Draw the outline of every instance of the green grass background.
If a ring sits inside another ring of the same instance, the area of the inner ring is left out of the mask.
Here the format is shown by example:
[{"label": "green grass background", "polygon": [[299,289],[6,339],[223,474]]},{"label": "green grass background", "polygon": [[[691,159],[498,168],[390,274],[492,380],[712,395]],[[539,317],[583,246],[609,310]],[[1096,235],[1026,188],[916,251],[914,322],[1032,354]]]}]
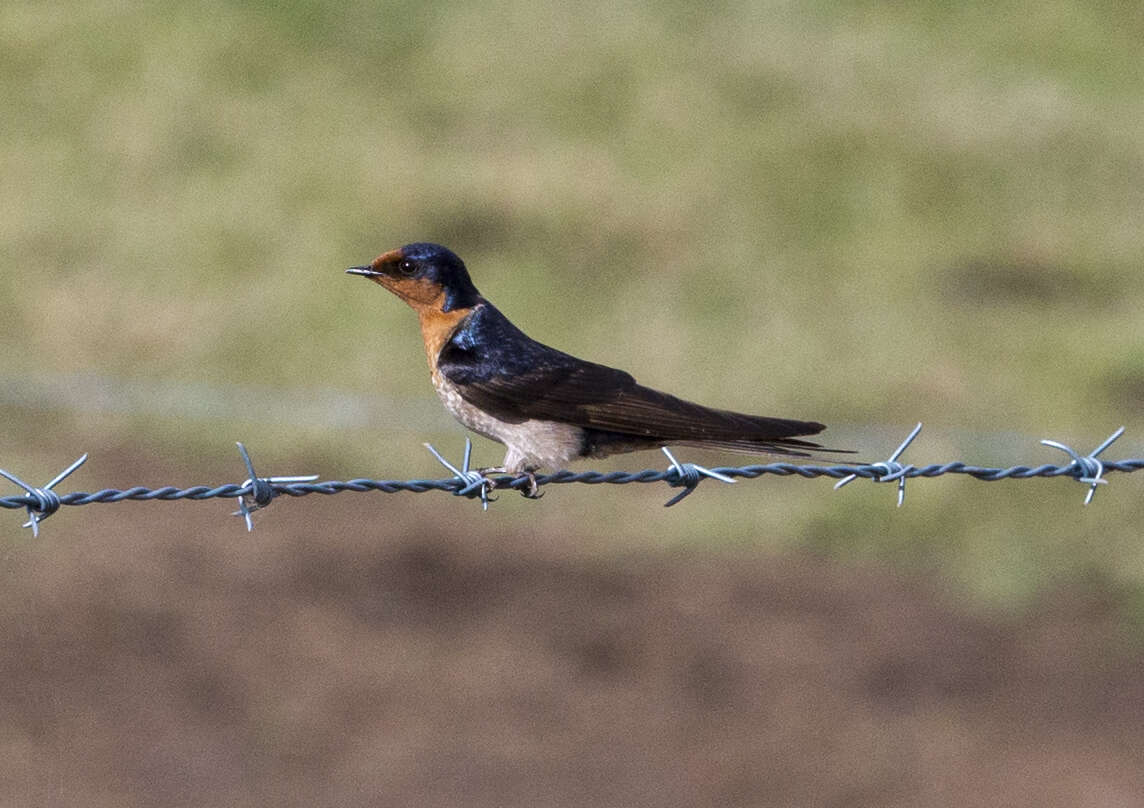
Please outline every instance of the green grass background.
[{"label": "green grass background", "polygon": [[[881,460],[919,419],[927,428],[905,459],[1008,465],[1062,460],[1035,440],[1051,436],[1088,451],[1122,423],[1130,429],[1109,457],[1144,456],[1144,85],[1144,10],[1112,2],[868,3],[537,3],[117,2],[2,3],[0,8],[0,377],[9,390],[0,435],[0,463],[39,482],[86,448],[96,459],[62,489],[94,490],[110,480],[99,451],[109,447],[239,472],[231,441],[246,440],[265,474],[320,471],[325,478],[441,476],[422,440],[459,455],[461,436],[432,396],[412,314],[394,298],[341,270],[409,240],[440,240],[465,257],[479,288],[532,336],[585,357],[636,370],[641,381],[717,406],[827,421],[829,441]],[[587,533],[602,547],[757,545],[768,552],[801,549],[919,565],[988,600],[1011,603],[1078,575],[1137,591],[1144,580],[1141,479],[1118,474],[1086,510],[1081,486],[1063,479],[992,485],[951,478],[911,483],[906,508],[894,509],[892,487],[776,479],[704,488],[680,507],[663,511],[667,488],[555,488],[538,504],[507,495],[485,516],[470,503],[433,495],[348,499],[346,505],[385,514],[412,508],[463,531],[533,531],[541,542]],[[326,417],[271,418],[237,405],[223,419],[166,415],[161,403],[132,412],[14,401],[27,378],[83,379],[88,373],[122,384],[204,385],[302,401],[334,391],[394,402],[381,416],[333,428]],[[53,521],[47,542],[82,536],[81,514]],[[596,465],[605,469],[662,466],[659,456],[638,455]],[[478,462],[499,462],[499,447],[479,441]],[[136,484],[224,482],[134,478]],[[743,457],[694,458],[738,465]]]}]

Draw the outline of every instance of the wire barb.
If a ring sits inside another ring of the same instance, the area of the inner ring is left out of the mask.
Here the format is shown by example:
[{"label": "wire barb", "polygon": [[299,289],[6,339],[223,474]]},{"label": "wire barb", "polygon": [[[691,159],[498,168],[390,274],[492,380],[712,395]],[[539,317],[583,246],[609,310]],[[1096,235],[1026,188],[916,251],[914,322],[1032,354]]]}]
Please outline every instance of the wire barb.
[{"label": "wire barb", "polygon": [[[261,478],[257,476],[247,449],[241,442],[235,442],[250,476],[241,484],[239,492],[235,494],[239,504],[239,509],[230,515],[235,516],[243,516],[248,532],[253,532],[252,512],[267,507],[280,492],[273,487],[277,484],[284,484],[317,481],[320,475],[278,476]],[[249,505],[246,500],[247,495],[252,501]]]},{"label": "wire barb", "polygon": [[470,462],[472,447],[471,440],[466,436],[463,464],[461,469],[457,468],[447,460],[429,443],[423,444],[443,466],[453,473],[456,478],[464,485],[453,493],[457,496],[471,497],[479,496],[484,511],[488,510],[489,501],[496,501],[496,497],[490,497],[489,492],[495,486],[495,482],[480,471],[470,469]]},{"label": "wire barb", "polygon": [[[923,426],[920,421],[911,432],[886,461],[877,462],[869,465],[876,475],[872,477],[874,482],[879,483],[898,481],[898,488],[897,507],[902,507],[904,500],[906,479],[915,468],[911,465],[904,465],[898,462],[898,458],[919,434]],[[835,483],[834,490],[840,489],[855,479],[860,475],[852,473]]]},{"label": "wire barb", "polygon": [[7,479],[25,490],[35,502],[25,505],[30,520],[23,524],[24,528],[31,527],[34,537],[38,538],[38,524],[58,510],[62,503],[60,497],[51,489],[57,484],[63,480],[85,463],[89,455],[85,453],[42,488],[36,488],[27,484],[14,475],[0,468],[0,474]]},{"label": "wire barb", "polygon": [[1065,452],[1072,458],[1069,468],[1076,481],[1090,485],[1083,504],[1088,505],[1092,500],[1098,485],[1108,484],[1107,480],[1102,478],[1105,469],[1103,462],[1096,457],[1118,439],[1125,431],[1125,427],[1121,426],[1091,453],[1083,457],[1068,445],[1053,440],[1041,439],[1040,443]]},{"label": "wire barb", "polygon": [[667,447],[661,447],[662,452],[669,458],[674,476],[666,481],[673,487],[681,487],[685,489],[665,503],[663,507],[670,507],[676,504],[694,492],[703,478],[712,478],[731,485],[736,482],[733,478],[721,473],[693,463],[680,463],[674,456]]}]

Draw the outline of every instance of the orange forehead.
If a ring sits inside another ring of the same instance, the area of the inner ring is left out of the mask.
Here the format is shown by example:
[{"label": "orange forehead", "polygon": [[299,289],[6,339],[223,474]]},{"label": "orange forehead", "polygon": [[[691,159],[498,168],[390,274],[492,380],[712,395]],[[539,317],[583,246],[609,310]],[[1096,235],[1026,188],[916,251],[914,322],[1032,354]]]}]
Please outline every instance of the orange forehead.
[{"label": "orange forehead", "polygon": [[373,260],[370,267],[377,269],[385,264],[394,263],[401,260],[404,256],[401,248],[397,248],[384,253]]},{"label": "orange forehead", "polygon": [[376,282],[392,292],[418,311],[438,309],[443,305],[444,291],[439,284],[424,278],[407,278],[388,273],[387,268],[391,269],[405,258],[402,249],[398,248],[381,254],[371,262],[371,267],[383,273],[372,278]]}]

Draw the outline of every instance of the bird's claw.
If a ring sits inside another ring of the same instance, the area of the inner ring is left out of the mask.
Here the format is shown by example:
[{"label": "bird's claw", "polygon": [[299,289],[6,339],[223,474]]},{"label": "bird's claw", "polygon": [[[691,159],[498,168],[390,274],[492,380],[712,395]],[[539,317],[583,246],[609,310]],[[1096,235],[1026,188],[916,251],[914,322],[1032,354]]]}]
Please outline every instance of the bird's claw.
[{"label": "bird's claw", "polygon": [[[540,489],[535,472],[530,470],[517,472],[517,476],[498,485],[494,484],[497,488],[513,488],[519,491],[524,498],[531,499],[540,499],[544,494]],[[479,473],[483,475],[510,473],[504,466],[479,469]],[[517,488],[515,484],[523,477],[528,479],[528,488]]]},{"label": "bird's claw", "polygon": [[527,489],[520,489],[522,496],[526,498],[535,500],[543,497],[544,492],[540,490],[536,475],[533,471],[525,471],[523,475],[527,477],[529,484]]}]

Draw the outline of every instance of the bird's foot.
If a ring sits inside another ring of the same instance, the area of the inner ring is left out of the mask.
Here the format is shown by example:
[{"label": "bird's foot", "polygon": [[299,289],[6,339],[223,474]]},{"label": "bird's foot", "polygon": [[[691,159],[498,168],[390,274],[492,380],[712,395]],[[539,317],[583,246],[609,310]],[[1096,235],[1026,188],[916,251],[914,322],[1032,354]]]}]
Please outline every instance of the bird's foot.
[{"label": "bird's foot", "polygon": [[507,485],[497,487],[514,487],[513,484],[521,477],[526,477],[529,483],[527,488],[522,488],[518,489],[523,497],[530,499],[539,499],[544,495],[540,488],[534,471],[528,469],[515,472],[510,471],[504,466],[479,469],[479,473],[483,475],[496,474],[517,474]]},{"label": "bird's foot", "polygon": [[535,500],[540,498],[545,494],[539,488],[535,472],[527,469],[524,474],[529,479],[529,485],[527,489],[522,489],[521,494],[526,498]]}]

